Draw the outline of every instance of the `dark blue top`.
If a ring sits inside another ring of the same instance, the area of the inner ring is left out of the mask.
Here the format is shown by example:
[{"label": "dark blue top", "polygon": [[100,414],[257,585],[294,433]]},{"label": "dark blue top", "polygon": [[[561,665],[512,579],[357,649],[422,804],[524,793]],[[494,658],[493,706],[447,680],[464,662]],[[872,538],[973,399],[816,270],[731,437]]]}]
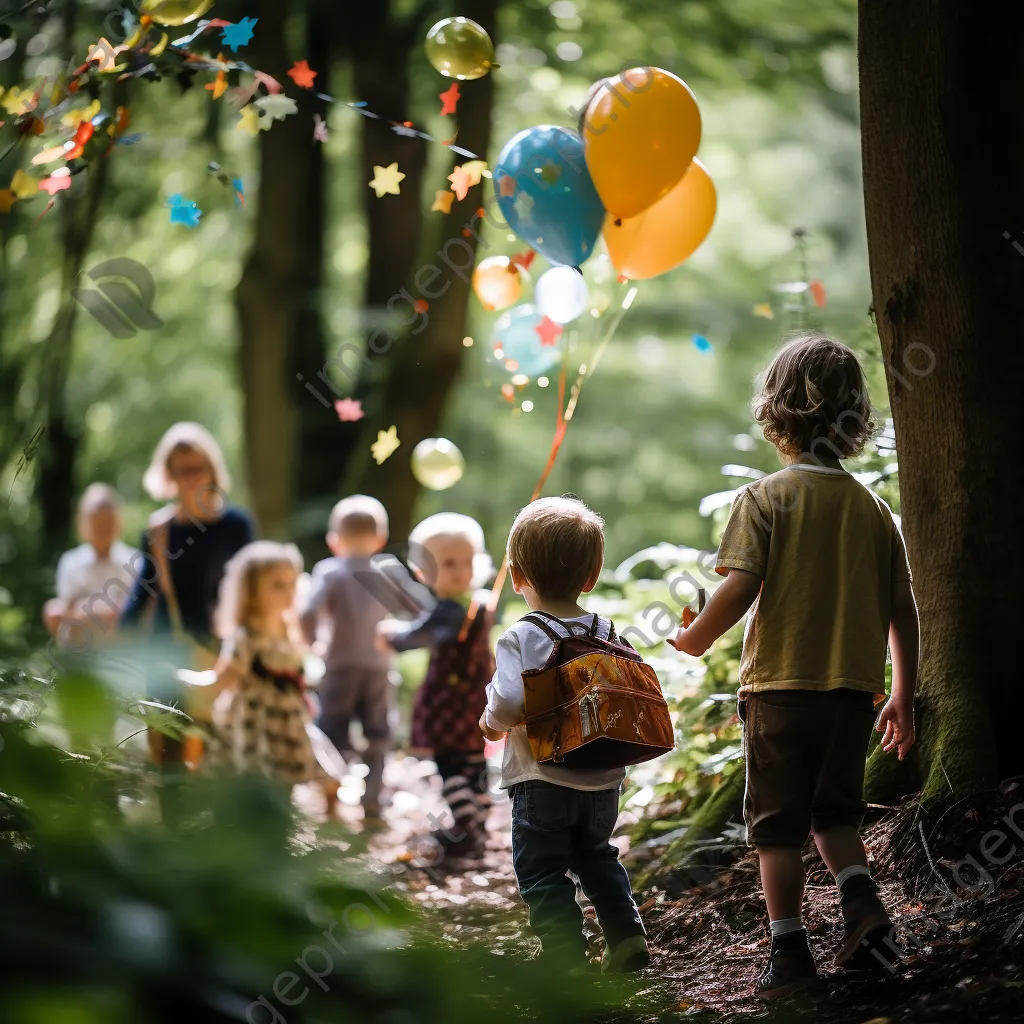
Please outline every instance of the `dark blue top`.
[{"label": "dark blue top", "polygon": [[399,633],[390,635],[388,639],[389,646],[398,651],[406,651],[418,648],[433,648],[456,639],[467,616],[467,607],[454,599],[440,599],[433,609],[410,624],[409,628]]},{"label": "dark blue top", "polygon": [[[169,528],[167,560],[185,631],[198,640],[206,640],[211,636],[213,615],[217,605],[219,584],[228,560],[254,538],[253,526],[247,513],[229,505],[218,519],[205,523],[172,521]],[[153,598],[152,591],[158,592],[152,627],[155,632],[171,632],[171,627],[166,599],[159,585],[159,573],[151,553],[148,533],[144,533],[140,547],[144,561],[137,569],[135,587],[121,615],[121,623],[128,626],[138,624]]]}]

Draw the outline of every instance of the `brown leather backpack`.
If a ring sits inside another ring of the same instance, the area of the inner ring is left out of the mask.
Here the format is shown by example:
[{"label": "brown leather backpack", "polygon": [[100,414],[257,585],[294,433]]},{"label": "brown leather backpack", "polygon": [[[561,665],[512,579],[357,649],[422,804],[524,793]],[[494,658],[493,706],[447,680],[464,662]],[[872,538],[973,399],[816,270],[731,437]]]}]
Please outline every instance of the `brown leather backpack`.
[{"label": "brown leather backpack", "polygon": [[613,625],[607,640],[599,638],[597,614],[589,628],[580,623],[566,622],[541,611],[523,617],[548,635],[555,645],[544,667],[522,672],[525,695],[525,725],[534,759],[576,769],[606,769],[622,767],[653,759],[673,749],[675,733],[656,673],[627,642],[616,637]]}]

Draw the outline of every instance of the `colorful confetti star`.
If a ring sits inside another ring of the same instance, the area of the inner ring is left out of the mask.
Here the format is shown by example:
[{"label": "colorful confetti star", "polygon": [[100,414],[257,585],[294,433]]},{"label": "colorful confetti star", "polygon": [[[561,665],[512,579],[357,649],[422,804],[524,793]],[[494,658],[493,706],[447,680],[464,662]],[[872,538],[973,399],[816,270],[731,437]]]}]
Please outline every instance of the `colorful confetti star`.
[{"label": "colorful confetti star", "polygon": [[466,197],[469,189],[473,184],[473,177],[472,173],[467,172],[463,166],[457,166],[447,178],[451,183],[451,190],[455,192],[457,198],[461,201]]},{"label": "colorful confetti star", "polygon": [[240,120],[237,122],[236,127],[241,130],[252,136],[256,136],[263,126],[258,110],[251,104],[242,108]]},{"label": "colorful confetti star", "polygon": [[56,170],[48,177],[40,181],[38,186],[40,190],[46,191],[51,197],[55,196],[56,192],[70,188],[71,182],[70,170],[65,167]]},{"label": "colorful confetti star", "polygon": [[452,205],[455,197],[451,190],[439,190],[435,192],[435,198],[430,211],[438,211],[446,214],[450,214]]},{"label": "colorful confetti star", "polygon": [[8,214],[13,206],[18,197],[13,190],[7,189],[0,189],[0,214]]},{"label": "colorful confetti star", "polygon": [[499,181],[498,186],[500,195],[504,197],[511,197],[515,195],[517,185],[514,177],[508,175],[502,177]]},{"label": "colorful confetti star", "polygon": [[228,88],[226,72],[221,69],[216,76],[215,80],[211,83],[205,83],[204,89],[212,92],[212,97],[215,101],[220,98]]},{"label": "colorful confetti star", "polygon": [[239,177],[231,178],[231,184],[234,191],[236,207],[244,204],[245,199],[243,179]]},{"label": "colorful confetti star", "polygon": [[486,161],[481,160],[468,161],[461,165],[463,171],[470,175],[473,186],[479,184],[483,176],[490,176],[487,167]]},{"label": "colorful confetti star", "polygon": [[30,90],[21,90],[18,86],[13,86],[1,95],[0,103],[11,116],[19,116],[28,112],[36,106],[36,95]]},{"label": "colorful confetti star", "polygon": [[770,304],[768,303],[755,304],[752,311],[753,315],[759,317],[771,320],[774,319],[774,313]]},{"label": "colorful confetti star", "polygon": [[304,59],[294,63],[292,68],[288,70],[287,74],[297,86],[311,90],[314,86],[314,81],[318,73],[310,68],[307,61]]},{"label": "colorful confetti star", "polygon": [[269,94],[277,94],[283,92],[283,87],[277,80],[268,74],[259,70],[254,70],[254,80],[256,85],[261,85],[266,89]]},{"label": "colorful confetti star", "polygon": [[271,121],[284,120],[285,117],[296,113],[298,108],[295,99],[281,94],[273,94],[254,100],[252,105],[257,107],[261,111],[261,116],[266,115]]},{"label": "colorful confetti star", "polygon": [[360,401],[346,398],[339,400],[333,403],[340,422],[352,422],[357,421],[363,418],[365,414]]},{"label": "colorful confetti star", "polygon": [[694,334],[692,339],[693,343],[697,350],[703,353],[708,353],[712,351],[712,344],[707,338],[699,334]]},{"label": "colorful confetti star", "polygon": [[451,115],[456,113],[456,107],[460,97],[459,84],[455,80],[448,90],[440,94],[439,98],[442,100],[442,108],[440,112],[442,116]]},{"label": "colorful confetti star", "polygon": [[38,195],[39,188],[38,180],[20,169],[15,171],[10,184],[10,189],[18,199],[24,200],[33,198]]},{"label": "colorful confetti star", "polygon": [[328,129],[326,121],[318,114],[314,114],[313,142],[320,142],[322,145],[328,141]]},{"label": "colorful confetti star", "polygon": [[198,208],[197,204],[179,193],[173,195],[168,199],[166,204],[170,209],[170,222],[183,224],[191,229],[199,226],[199,219],[202,215],[202,211]]},{"label": "colorful confetti star", "polygon": [[233,52],[237,52],[238,48],[247,44],[251,41],[254,33],[254,28],[258,21],[258,18],[244,17],[237,23],[229,24],[222,28],[222,38],[224,46],[230,48]]},{"label": "colorful confetti star", "polygon": [[386,431],[378,431],[377,440],[371,446],[371,453],[378,465],[387,460],[400,445],[397,433],[397,427],[393,425]]},{"label": "colorful confetti star", "polygon": [[86,107],[75,110],[71,110],[62,116],[61,121],[62,126],[68,129],[75,130],[82,121],[91,121],[101,112],[101,104],[99,100],[95,100]]},{"label": "colorful confetti star", "polygon": [[540,339],[540,343],[542,347],[552,347],[556,346],[563,331],[562,325],[552,320],[546,314],[541,321],[534,329]]},{"label": "colorful confetti star", "polygon": [[368,184],[375,192],[378,199],[387,194],[400,194],[399,183],[407,176],[398,170],[397,160],[386,167],[374,165],[374,177]]},{"label": "colorful confetti star", "polygon": [[812,296],[817,307],[821,308],[826,305],[826,297],[824,285],[820,280],[813,280],[809,285]]},{"label": "colorful confetti star", "polygon": [[83,155],[85,146],[93,136],[95,129],[93,125],[90,121],[82,121],[79,125],[71,141],[71,145],[67,150],[65,156],[68,161],[81,158]]}]

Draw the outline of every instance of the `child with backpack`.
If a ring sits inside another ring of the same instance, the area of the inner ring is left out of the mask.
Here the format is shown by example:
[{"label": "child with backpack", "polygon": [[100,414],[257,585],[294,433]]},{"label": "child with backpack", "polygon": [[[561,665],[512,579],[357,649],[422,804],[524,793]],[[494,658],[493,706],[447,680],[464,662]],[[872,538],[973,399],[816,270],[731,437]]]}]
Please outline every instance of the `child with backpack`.
[{"label": "child with backpack", "polygon": [[507,733],[501,783],[512,799],[512,836],[514,868],[522,897],[529,907],[531,927],[542,941],[542,957],[586,967],[586,948],[575,884],[566,873],[572,871],[595,908],[607,942],[603,969],[619,972],[643,969],[649,962],[646,934],[617,850],[609,841],[618,816],[618,796],[625,766],[672,749],[672,727],[656,675],[630,647],[617,639],[612,622],[580,608],[579,597],[596,586],[605,556],[602,518],[573,496],[535,500],[516,516],[508,541],[508,562],[513,586],[532,610],[497,640],[495,676],[487,688],[487,704],[479,723],[487,739],[497,740]]},{"label": "child with backpack", "polygon": [[[716,570],[726,576],[701,613],[670,642],[679,650],[698,657],[750,608],[739,671],[746,779],[744,814],[750,843],[757,849],[771,932],[769,962],[754,991],[761,999],[785,995],[814,981],[818,976],[801,916],[804,876],[801,853],[809,832],[836,881],[846,933],[836,965],[872,968],[874,946],[888,937],[891,924],[868,868],[866,852],[858,831],[864,811],[863,792],[866,753],[872,726],[884,734],[880,745],[903,759],[915,740],[913,705],[919,646],[918,616],[904,543],[887,504],[843,469],[839,460],[859,454],[872,432],[871,410],[860,365],[851,349],[824,335],[807,335],[787,343],[769,366],[753,411],[786,468],[750,484],[737,494],[719,549]],[[885,701],[886,643],[892,650],[892,695]],[[874,707],[885,702],[876,724]]]}]

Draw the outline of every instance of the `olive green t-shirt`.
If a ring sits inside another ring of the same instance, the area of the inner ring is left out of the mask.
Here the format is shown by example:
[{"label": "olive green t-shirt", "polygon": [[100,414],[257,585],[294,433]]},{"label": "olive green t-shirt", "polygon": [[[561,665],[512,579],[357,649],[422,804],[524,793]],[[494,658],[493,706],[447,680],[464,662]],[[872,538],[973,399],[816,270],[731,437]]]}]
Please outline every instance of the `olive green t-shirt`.
[{"label": "olive green t-shirt", "polygon": [[715,570],[724,575],[733,567],[761,576],[762,587],[747,619],[739,672],[741,686],[750,690],[795,689],[826,690],[843,687],[884,694],[892,582],[911,579],[904,543],[887,504],[843,469],[798,463],[747,485],[737,494],[719,549]]}]

